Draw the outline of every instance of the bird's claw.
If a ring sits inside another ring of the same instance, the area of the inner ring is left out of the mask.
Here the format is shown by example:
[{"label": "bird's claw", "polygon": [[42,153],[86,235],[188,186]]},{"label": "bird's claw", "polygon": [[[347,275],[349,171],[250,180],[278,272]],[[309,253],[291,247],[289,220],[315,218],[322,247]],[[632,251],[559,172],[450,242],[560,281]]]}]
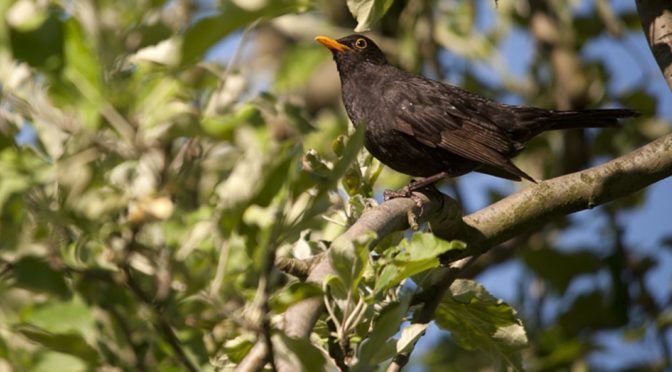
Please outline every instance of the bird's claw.
[{"label": "bird's claw", "polygon": [[386,201],[397,198],[408,198],[412,197],[413,194],[408,185],[398,190],[385,190],[383,194],[384,197],[384,201]]},{"label": "bird's claw", "polygon": [[409,198],[413,200],[418,208],[422,208],[423,202],[420,197],[413,193],[414,189],[412,188],[414,183],[412,183],[398,190],[385,190],[383,194],[384,198],[384,201],[386,201],[397,198]]}]

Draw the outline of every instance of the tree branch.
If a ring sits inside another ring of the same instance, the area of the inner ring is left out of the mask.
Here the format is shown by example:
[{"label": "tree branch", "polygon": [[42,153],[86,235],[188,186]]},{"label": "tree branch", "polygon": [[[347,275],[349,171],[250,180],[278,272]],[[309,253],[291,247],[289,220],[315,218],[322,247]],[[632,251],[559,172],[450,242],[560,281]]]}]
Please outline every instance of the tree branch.
[{"label": "tree branch", "polygon": [[[462,218],[459,207],[451,198],[437,192],[425,191],[416,194],[421,202],[419,207],[414,200],[403,198],[390,200],[367,212],[338,239],[352,240],[369,232],[376,232],[378,240],[395,231],[407,229],[409,225],[409,215],[414,213],[419,223],[429,221],[435,234],[446,239],[458,239],[467,242],[467,250],[451,251],[451,255],[443,258],[445,263],[453,262],[469,256],[474,256],[484,253],[492,247],[524,232],[536,229],[556,217],[591,208],[637,191],[672,174],[672,133],[628,154],[596,167],[542,182],[523,190],[481,210]],[[307,338],[322,310],[322,298],[312,298],[294,305],[286,311],[284,329],[288,336],[296,338]],[[239,371],[252,371],[262,368],[268,356],[263,343],[257,343],[239,366]],[[324,259],[312,268],[307,281],[321,284],[326,275],[334,273],[328,254]],[[454,271],[446,270],[446,284],[450,284]],[[278,369],[283,372],[292,368],[278,361]]]},{"label": "tree branch", "polygon": [[436,235],[445,239],[458,239],[467,242],[467,250],[449,252],[444,262],[450,262],[465,257],[483,253],[492,247],[524,232],[536,229],[558,216],[567,214],[594,207],[635,192],[672,174],[672,133],[650,143],[628,154],[596,167],[541,182],[463,218],[461,222],[448,225],[431,225]]},{"label": "tree branch", "polygon": [[642,26],[650,48],[669,87],[672,91],[672,3],[668,1],[652,0],[637,0],[636,3]]}]

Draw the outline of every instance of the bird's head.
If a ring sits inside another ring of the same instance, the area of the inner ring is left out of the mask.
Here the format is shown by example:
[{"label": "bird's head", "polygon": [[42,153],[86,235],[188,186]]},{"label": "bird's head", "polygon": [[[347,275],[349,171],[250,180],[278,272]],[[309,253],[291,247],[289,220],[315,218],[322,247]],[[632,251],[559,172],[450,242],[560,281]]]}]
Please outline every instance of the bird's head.
[{"label": "bird's head", "polygon": [[357,34],[353,34],[337,40],[324,36],[319,36],[314,39],[326,47],[331,51],[338,68],[342,74],[346,71],[355,69],[364,64],[385,65],[387,61],[384,54],[372,40],[362,35]]}]

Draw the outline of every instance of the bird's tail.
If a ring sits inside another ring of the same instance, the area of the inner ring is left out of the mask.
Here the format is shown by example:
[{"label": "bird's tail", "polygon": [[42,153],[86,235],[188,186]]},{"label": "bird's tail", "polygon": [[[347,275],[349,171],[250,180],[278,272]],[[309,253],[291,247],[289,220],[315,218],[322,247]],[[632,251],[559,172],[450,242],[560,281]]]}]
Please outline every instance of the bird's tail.
[{"label": "bird's tail", "polygon": [[628,109],[589,109],[587,110],[549,111],[547,116],[544,121],[547,126],[546,130],[560,130],[565,129],[588,128],[614,127],[619,125],[618,119],[638,116],[639,112]]}]

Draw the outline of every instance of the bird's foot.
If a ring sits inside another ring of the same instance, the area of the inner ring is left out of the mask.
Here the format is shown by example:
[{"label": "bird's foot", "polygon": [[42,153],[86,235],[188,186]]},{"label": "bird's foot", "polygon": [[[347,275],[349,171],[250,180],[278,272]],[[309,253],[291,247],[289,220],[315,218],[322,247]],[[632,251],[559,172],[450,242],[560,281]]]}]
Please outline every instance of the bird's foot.
[{"label": "bird's foot", "polygon": [[421,198],[413,193],[415,191],[419,189],[415,180],[411,180],[411,182],[407,185],[398,190],[385,190],[383,194],[384,198],[384,201],[386,201],[397,198],[409,198],[413,200],[418,208],[422,207],[423,202]]},{"label": "bird's foot", "polygon": [[411,191],[410,185],[407,185],[398,190],[392,190],[388,189],[384,190],[383,194],[384,198],[384,201],[386,201],[397,198],[409,198],[413,196],[412,189]]}]

